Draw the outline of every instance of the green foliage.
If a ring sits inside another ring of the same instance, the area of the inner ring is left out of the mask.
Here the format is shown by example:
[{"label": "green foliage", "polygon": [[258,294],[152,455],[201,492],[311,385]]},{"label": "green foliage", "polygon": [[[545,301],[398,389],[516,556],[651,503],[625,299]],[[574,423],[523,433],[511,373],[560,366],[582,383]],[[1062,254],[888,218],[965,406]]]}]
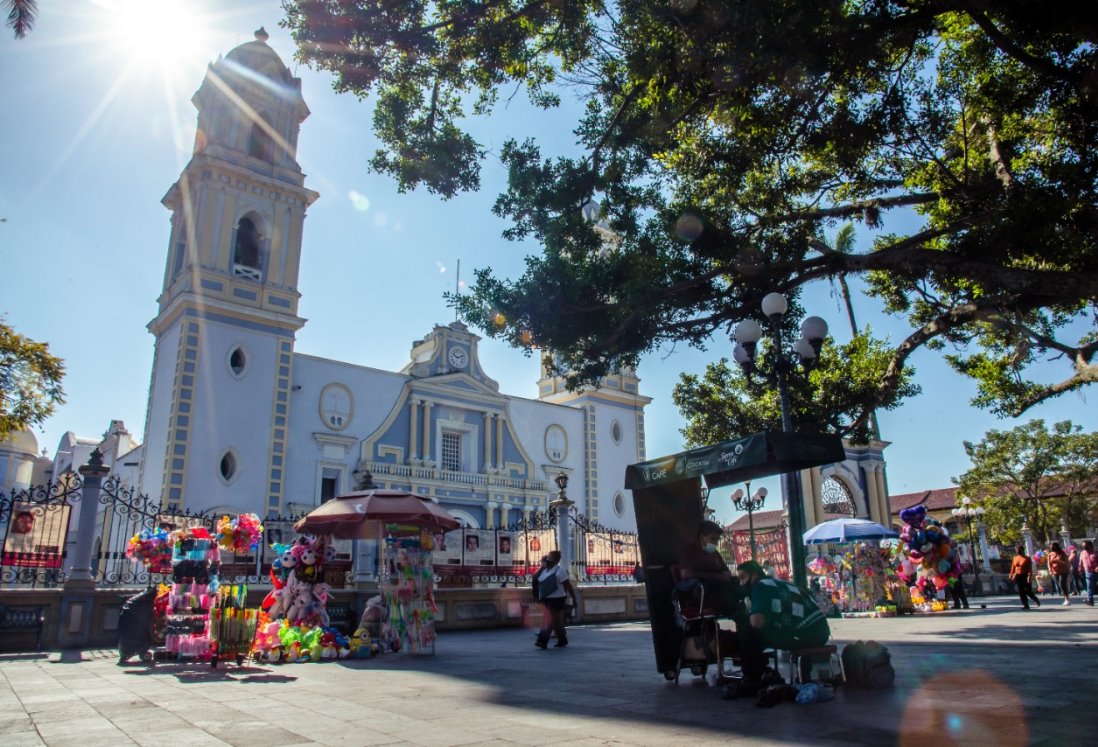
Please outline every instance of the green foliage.
[{"label": "green foliage", "polygon": [[984,502],[986,523],[992,536],[1012,545],[1020,540],[1022,523],[1028,523],[1036,537],[1047,542],[1056,539],[1062,521],[1066,521],[1073,536],[1083,536],[1087,530],[1098,496],[1098,433],[1083,433],[1081,427],[1066,421],[1055,423],[1049,430],[1043,420],[1037,419],[1007,431],[990,430],[979,443],[964,442],[964,448],[974,467],[954,480],[958,485],[960,494]]},{"label": "green foliage", "polygon": [[[581,157],[552,157],[519,133],[500,152],[510,178],[494,209],[512,221],[509,238],[532,237],[544,247],[517,280],[499,280],[483,269],[471,294],[452,300],[467,321],[518,346],[550,348],[574,384],[590,381],[670,341],[701,346],[745,316],[759,317],[758,301],[773,289],[795,298],[803,284],[826,277],[864,276],[871,293],[912,325],[879,382],[879,402],[902,388],[906,359],[918,348],[952,346],[950,362],[981,387],[976,404],[1011,414],[1098,380],[1095,304],[1098,286],[1098,32],[1089,3],[1003,3],[692,0],[593,2],[475,0],[287,0],[287,24],[299,46],[299,60],[334,73],[336,90],[376,98],[375,129],[383,144],[372,166],[393,175],[403,190],[421,185],[444,196],[477,187],[485,149],[468,135],[468,118],[493,115],[498,98],[524,88],[535,106],[554,107],[565,89],[586,103],[575,129]],[[828,246],[822,237],[846,223],[877,232],[869,251]],[[576,208],[595,198],[616,238],[609,242]],[[1036,383],[1032,370],[1052,357],[1067,363],[1061,382]]]},{"label": "green foliage", "polygon": [[61,383],[64,373],[64,365],[60,359],[50,354],[48,344],[38,342],[17,333],[8,325],[0,321],[0,440],[21,429],[41,423],[51,414],[57,405],[64,402],[64,394]]},{"label": "green foliage", "polygon": [[[878,384],[892,357],[886,343],[872,339],[867,333],[858,335],[846,345],[824,344],[818,364],[807,377],[794,373],[789,379],[791,414],[794,430],[798,432],[828,432],[837,433],[857,443],[867,443],[871,437],[869,414],[873,408],[893,409],[904,398],[918,393],[919,388],[912,383],[913,370],[905,369],[903,382],[891,398],[882,402],[878,398]],[[683,434],[688,448],[738,438],[762,430],[782,430],[779,398],[773,387],[759,386],[759,380],[751,382],[738,367],[733,370],[724,358],[717,363],[708,365],[702,377],[683,373],[672,395],[674,403],[687,421]],[[769,349],[763,348],[759,363],[764,369],[768,368]]]}]

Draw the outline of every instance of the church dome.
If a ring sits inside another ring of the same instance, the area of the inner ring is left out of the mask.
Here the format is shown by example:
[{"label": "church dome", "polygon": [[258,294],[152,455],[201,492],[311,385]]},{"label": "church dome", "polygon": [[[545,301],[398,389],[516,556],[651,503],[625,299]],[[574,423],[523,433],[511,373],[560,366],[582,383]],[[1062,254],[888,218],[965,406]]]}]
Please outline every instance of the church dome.
[{"label": "church dome", "polygon": [[0,441],[0,449],[11,452],[24,454],[32,456],[36,456],[38,452],[38,443],[36,438],[33,433],[29,430],[24,429],[10,434],[7,439]]},{"label": "church dome", "polygon": [[255,31],[255,40],[240,45],[228,52],[225,57],[226,60],[253,71],[278,82],[291,85],[294,79],[292,74],[276,52],[266,43],[269,36],[263,27]]}]

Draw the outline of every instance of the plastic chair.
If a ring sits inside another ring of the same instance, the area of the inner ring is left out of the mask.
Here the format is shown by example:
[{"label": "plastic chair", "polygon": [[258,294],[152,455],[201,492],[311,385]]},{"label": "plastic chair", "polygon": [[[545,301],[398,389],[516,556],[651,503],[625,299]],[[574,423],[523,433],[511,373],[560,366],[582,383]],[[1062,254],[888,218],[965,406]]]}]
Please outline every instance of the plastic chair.
[{"label": "plastic chair", "polygon": [[822,682],[836,686],[845,684],[846,680],[844,667],[835,645],[828,644],[820,647],[794,649],[789,651],[790,681],[795,684],[804,684],[803,669],[811,669],[815,664],[824,663],[828,664],[828,674],[826,678],[821,678]]}]

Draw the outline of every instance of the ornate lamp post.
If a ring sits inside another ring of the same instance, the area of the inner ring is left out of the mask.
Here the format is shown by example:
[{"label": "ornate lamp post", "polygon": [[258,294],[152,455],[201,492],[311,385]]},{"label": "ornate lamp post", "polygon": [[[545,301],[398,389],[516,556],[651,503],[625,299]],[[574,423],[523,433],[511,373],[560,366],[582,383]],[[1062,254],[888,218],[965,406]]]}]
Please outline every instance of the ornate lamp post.
[{"label": "ornate lamp post", "polygon": [[979,578],[979,565],[973,531],[973,522],[978,521],[984,513],[984,508],[971,506],[972,500],[966,496],[962,500],[962,506],[951,510],[953,517],[964,520],[968,534],[974,575],[973,588],[974,595],[982,595],[982,590]]},{"label": "ornate lamp post", "polygon": [[557,544],[562,556],[561,562],[564,568],[571,570],[572,558],[570,536],[571,532],[569,508],[575,503],[567,497],[566,490],[569,479],[567,474],[562,471],[553,479],[558,488],[558,496],[550,502],[550,508],[556,510],[557,524]]},{"label": "ornate lamp post", "polygon": [[753,524],[753,513],[761,508],[767,495],[766,487],[760,487],[754,495],[750,495],[750,481],[745,481],[746,491],[738,488],[732,493],[731,497],[735,510],[747,512],[749,521],[749,533],[751,560],[756,560],[756,548]]},{"label": "ornate lamp post", "polygon": [[[806,374],[815,365],[824,339],[827,334],[827,324],[822,318],[814,316],[806,317],[801,326],[802,337],[787,352],[783,345],[781,320],[788,307],[787,299],[780,293],[770,293],[763,298],[761,307],[768,320],[773,349],[770,365],[764,370],[756,364],[756,349],[763,332],[761,325],[750,319],[742,321],[735,329],[734,337],[737,342],[732,355],[751,383],[753,376],[758,376],[778,390],[783,432],[793,433],[792,420],[788,389],[788,377],[795,372],[798,361]],[[782,475],[785,510],[788,517],[788,541],[791,567],[794,584],[807,589],[807,575],[803,535],[805,528],[804,506],[800,482],[795,473],[789,472]]]}]

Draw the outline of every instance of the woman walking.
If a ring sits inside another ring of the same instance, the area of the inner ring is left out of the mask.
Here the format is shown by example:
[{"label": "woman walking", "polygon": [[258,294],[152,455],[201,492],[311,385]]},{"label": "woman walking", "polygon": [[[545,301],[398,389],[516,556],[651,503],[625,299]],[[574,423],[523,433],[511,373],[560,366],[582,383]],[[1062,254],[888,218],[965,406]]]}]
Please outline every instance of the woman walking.
[{"label": "woman walking", "polygon": [[1052,543],[1048,554],[1047,561],[1049,571],[1055,580],[1061,593],[1064,597],[1063,606],[1070,606],[1071,582],[1071,565],[1067,555],[1063,551],[1059,543]]},{"label": "woman walking", "polygon": [[540,649],[547,648],[550,635],[555,633],[557,640],[554,647],[564,647],[568,644],[564,621],[565,599],[570,596],[574,607],[576,603],[576,592],[570,581],[567,570],[560,565],[561,553],[555,549],[547,554],[548,564],[537,576],[538,597],[543,607],[542,623],[535,644]]},{"label": "woman walking", "polygon": [[1026,610],[1030,609],[1029,600],[1032,599],[1039,608],[1041,604],[1038,597],[1034,594],[1032,584],[1033,567],[1032,562],[1025,552],[1024,546],[1020,545],[1016,547],[1016,554],[1013,559],[1009,575],[1009,579],[1015,582],[1022,605]]},{"label": "woman walking", "polygon": [[1098,553],[1095,552],[1094,543],[1088,540],[1083,543],[1083,550],[1080,554],[1080,569],[1085,579],[1086,583],[1087,598],[1085,603],[1090,606],[1094,606],[1094,595],[1096,590],[1098,590]]}]

